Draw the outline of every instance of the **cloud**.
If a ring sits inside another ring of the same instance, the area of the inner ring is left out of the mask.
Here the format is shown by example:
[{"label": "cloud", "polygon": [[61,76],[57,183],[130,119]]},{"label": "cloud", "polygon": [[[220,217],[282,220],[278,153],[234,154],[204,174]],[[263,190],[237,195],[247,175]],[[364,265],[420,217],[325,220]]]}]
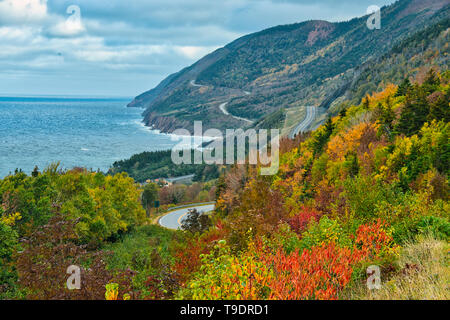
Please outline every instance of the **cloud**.
[{"label": "cloud", "polygon": [[191,64],[203,56],[243,35],[276,25],[303,21],[310,19],[344,20],[359,15],[365,15],[368,4],[384,5],[394,0],[323,0],[320,4],[307,0],[126,0],[0,0],[0,88],[5,92],[25,93],[70,94],[74,93],[136,95],[154,86],[166,76]]},{"label": "cloud", "polygon": [[202,57],[216,49],[217,49],[217,47],[213,48],[209,47],[205,47],[185,46],[178,46],[174,48],[176,52],[181,54],[190,59],[198,59]]},{"label": "cloud", "polygon": [[0,24],[14,24],[37,23],[42,22],[47,16],[47,0],[2,0],[0,3]]}]

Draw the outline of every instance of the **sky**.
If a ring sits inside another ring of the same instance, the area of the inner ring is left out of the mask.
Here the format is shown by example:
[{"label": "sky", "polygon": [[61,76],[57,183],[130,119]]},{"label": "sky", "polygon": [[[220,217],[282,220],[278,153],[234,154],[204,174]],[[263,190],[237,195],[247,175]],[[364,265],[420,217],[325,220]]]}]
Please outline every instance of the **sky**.
[{"label": "sky", "polygon": [[154,87],[168,75],[190,65],[205,55],[244,35],[278,25],[317,19],[332,21],[342,21],[365,15],[368,7],[372,5],[382,6],[395,2],[392,0],[159,0],[0,0],[0,95],[57,95],[133,97]]}]

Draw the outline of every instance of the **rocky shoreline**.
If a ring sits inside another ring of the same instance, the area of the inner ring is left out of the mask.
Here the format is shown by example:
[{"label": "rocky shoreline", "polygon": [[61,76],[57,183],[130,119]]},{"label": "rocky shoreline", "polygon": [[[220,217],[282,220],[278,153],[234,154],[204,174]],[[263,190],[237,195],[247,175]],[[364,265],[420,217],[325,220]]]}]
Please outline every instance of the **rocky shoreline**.
[{"label": "rocky shoreline", "polygon": [[178,119],[174,117],[166,116],[161,116],[155,113],[150,113],[145,116],[143,121],[145,125],[153,129],[158,130],[162,133],[172,134],[175,130],[180,129],[188,129],[193,135],[193,124],[188,121]]}]

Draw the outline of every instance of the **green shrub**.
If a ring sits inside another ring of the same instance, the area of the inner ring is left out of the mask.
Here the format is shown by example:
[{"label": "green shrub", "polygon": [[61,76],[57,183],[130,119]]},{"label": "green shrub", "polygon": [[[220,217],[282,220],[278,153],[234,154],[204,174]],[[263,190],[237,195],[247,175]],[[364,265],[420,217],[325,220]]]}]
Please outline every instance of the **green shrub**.
[{"label": "green shrub", "polygon": [[430,235],[437,239],[449,241],[450,233],[450,223],[447,218],[432,216],[424,216],[419,219],[413,220],[404,220],[396,224],[394,227],[393,237],[396,243],[402,244],[415,239],[420,235]]},{"label": "green shrub", "polygon": [[338,221],[329,219],[327,216],[323,216],[318,223],[313,220],[310,224],[307,230],[303,233],[300,245],[301,249],[309,249],[314,246],[320,246],[327,243],[334,242],[340,246],[347,246],[351,245],[351,241],[348,235]]}]

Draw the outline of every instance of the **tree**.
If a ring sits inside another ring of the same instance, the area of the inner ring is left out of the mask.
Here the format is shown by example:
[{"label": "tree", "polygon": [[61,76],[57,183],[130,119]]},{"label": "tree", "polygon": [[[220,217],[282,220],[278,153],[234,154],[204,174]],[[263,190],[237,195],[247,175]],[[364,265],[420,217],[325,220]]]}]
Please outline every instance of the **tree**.
[{"label": "tree", "polygon": [[319,130],[317,132],[314,137],[313,144],[314,157],[315,156],[319,156],[322,151],[323,147],[325,146],[329,139],[332,134],[335,127],[331,118],[328,118],[323,127]]},{"label": "tree", "polygon": [[39,170],[38,166],[35,166],[33,171],[31,175],[33,176],[31,177],[38,177],[39,175]]},{"label": "tree", "polygon": [[183,222],[182,225],[182,229],[189,232],[194,233],[202,233],[209,229],[212,225],[211,220],[209,216],[197,211],[197,209],[190,209],[186,218]]},{"label": "tree", "polygon": [[368,95],[362,100],[363,109],[364,108],[366,110],[368,110],[370,105],[370,99]]},{"label": "tree", "polygon": [[401,96],[405,96],[412,87],[411,83],[408,77],[406,78],[405,78],[398,88],[396,93],[395,95],[396,97]]},{"label": "tree", "polygon": [[154,207],[155,201],[159,200],[159,192],[158,194],[159,189],[157,185],[154,183],[148,183],[144,188],[141,199],[143,207],[146,209],[147,216],[149,215],[150,209],[150,208]]},{"label": "tree", "polygon": [[293,217],[288,219],[288,222],[292,230],[296,233],[300,235],[304,232],[307,227],[309,223],[313,220],[317,222],[319,221],[321,216],[322,216],[322,213],[314,209],[303,206],[301,210],[298,214]]},{"label": "tree", "polygon": [[[103,299],[105,292],[104,286],[112,280],[113,276],[106,270],[101,253],[89,254],[84,247],[76,243],[78,238],[74,230],[77,220],[73,221],[64,220],[63,216],[56,214],[47,225],[39,228],[26,238],[22,239],[24,250],[17,254],[17,268],[20,286],[26,289],[28,299],[40,300],[83,299]],[[72,265],[81,267],[81,290],[69,290],[66,285],[68,277],[67,268]]]},{"label": "tree", "polygon": [[15,286],[16,276],[15,272],[11,266],[12,256],[16,248],[18,235],[11,227],[0,220],[0,299],[4,299],[7,294],[12,291]]},{"label": "tree", "polygon": [[216,200],[220,198],[220,196],[226,189],[226,183],[224,175],[221,175],[218,180],[216,184],[215,196]]},{"label": "tree", "polygon": [[396,127],[396,131],[400,133],[404,133],[405,135],[410,136],[417,133],[426,121],[429,113],[429,108],[428,103],[426,99],[426,94],[423,88],[417,85],[415,85],[412,90],[409,91],[407,95],[405,104],[402,111],[399,121]]},{"label": "tree", "polygon": [[439,121],[442,120],[445,122],[450,122],[450,110],[449,105],[450,95],[450,91],[443,93],[439,91],[434,92],[434,93],[427,97],[427,99],[430,104],[430,112],[428,116],[428,121],[435,119]]},{"label": "tree", "polygon": [[185,199],[187,187],[186,185],[173,185],[169,187],[168,186],[169,191],[169,195],[171,200],[171,203],[178,204],[178,203],[182,203]]},{"label": "tree", "polygon": [[438,74],[431,68],[427,73],[427,74],[422,85],[424,89],[428,94],[437,90],[440,84],[440,80]]}]

